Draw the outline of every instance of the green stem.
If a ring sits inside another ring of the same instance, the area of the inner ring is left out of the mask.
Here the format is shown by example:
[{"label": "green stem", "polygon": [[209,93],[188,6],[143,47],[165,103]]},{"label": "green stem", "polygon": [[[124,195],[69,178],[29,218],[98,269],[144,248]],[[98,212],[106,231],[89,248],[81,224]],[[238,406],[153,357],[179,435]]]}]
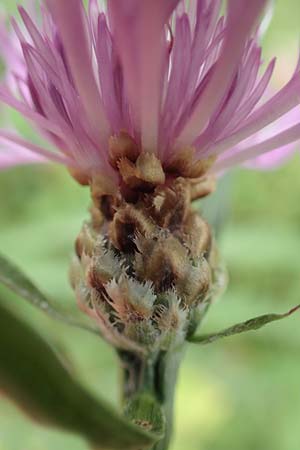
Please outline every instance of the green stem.
[{"label": "green stem", "polygon": [[165,415],[166,421],[166,426],[164,438],[154,446],[153,450],[167,450],[169,447],[173,432],[174,412],[175,394],[180,364],[182,360],[184,352],[184,346],[183,346],[174,351],[162,354],[159,363],[159,399]]},{"label": "green stem", "polygon": [[161,352],[152,359],[148,359],[143,361],[131,354],[127,353],[120,354],[123,366],[123,382],[122,393],[124,406],[126,406],[130,400],[139,394],[148,394],[152,396],[161,407],[165,416],[165,431],[163,439],[156,444],[152,450],[167,450],[169,447],[173,431],[174,405],[174,401],[176,385],[180,363],[183,357],[185,346],[181,346],[171,352]]}]

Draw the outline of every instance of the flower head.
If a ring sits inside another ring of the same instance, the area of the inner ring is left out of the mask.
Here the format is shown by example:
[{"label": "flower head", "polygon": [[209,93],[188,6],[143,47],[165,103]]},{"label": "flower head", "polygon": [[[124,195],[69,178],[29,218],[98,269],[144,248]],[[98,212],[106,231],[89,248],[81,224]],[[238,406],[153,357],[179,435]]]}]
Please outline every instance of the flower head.
[{"label": "flower head", "polygon": [[107,0],[105,7],[96,0],[89,0],[88,11],[81,0],[45,0],[36,19],[19,7],[23,26],[12,20],[15,35],[0,27],[0,48],[6,64],[5,82],[0,88],[0,100],[29,119],[48,143],[44,146],[31,143],[9,131],[0,130],[0,166],[51,160],[64,164],[81,184],[90,184],[93,203],[90,221],[85,224],[76,242],[76,255],[71,269],[71,280],[80,308],[96,321],[105,338],[118,348],[144,354],[175,349],[197,327],[216,295],[225,284],[212,231],[206,221],[191,208],[191,201],[211,193],[213,176],[236,164],[269,165],[294,150],[292,144],[300,139],[300,68],[299,64],[290,80],[279,92],[270,97],[268,88],[275,65],[274,59],[262,70],[262,53],[259,42],[262,29],[259,25],[267,0],[228,0],[226,16],[221,16],[222,0]]},{"label": "flower head", "polygon": [[169,173],[190,177],[199,177],[208,171],[217,172],[285,146],[300,139],[300,114],[293,126],[289,124],[266,137],[260,132],[274,122],[280,120],[300,103],[300,71],[298,65],[290,81],[278,92],[265,102],[261,100],[269,84],[275,64],[274,59],[261,74],[261,49],[258,43],[257,26],[267,0],[228,0],[227,15],[221,17],[221,0],[197,0],[187,3],[181,0],[153,0],[107,1],[107,8],[103,8],[96,0],[90,0],[87,13],[81,0],[48,0],[41,6],[40,25],[36,24],[21,6],[19,10],[25,27],[24,33],[13,19],[13,25],[19,45],[1,28],[1,48],[9,73],[8,82],[0,88],[0,100],[17,110],[31,121],[51,144],[52,150],[32,144],[7,131],[0,131],[1,142],[14,144],[0,153],[0,165],[4,166],[10,151],[15,163],[44,158],[60,162],[72,168],[72,173],[86,183],[95,175],[109,177],[114,185],[129,180],[135,185],[137,179],[146,184],[156,172],[155,184],[163,183]]}]

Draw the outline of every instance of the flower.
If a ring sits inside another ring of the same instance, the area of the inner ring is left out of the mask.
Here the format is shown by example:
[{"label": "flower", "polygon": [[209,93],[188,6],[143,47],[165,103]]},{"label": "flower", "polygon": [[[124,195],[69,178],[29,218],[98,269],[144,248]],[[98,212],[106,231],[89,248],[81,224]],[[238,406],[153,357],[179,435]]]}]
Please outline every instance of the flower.
[{"label": "flower", "polygon": [[[275,150],[260,155],[252,160],[245,163],[245,167],[263,170],[267,170],[276,168],[282,164],[295,153],[295,149],[300,148],[300,142],[297,142],[282,146]],[[279,123],[276,122],[267,127],[240,145],[240,150],[242,150],[245,145],[249,145],[249,142],[260,144],[258,143],[270,138],[276,132],[280,132],[287,128],[298,123],[300,118],[300,107],[296,107],[289,112],[289,113],[282,117]]]},{"label": "flower", "polygon": [[5,167],[8,156],[15,164],[49,159],[67,165],[82,182],[87,182],[95,174],[108,177],[115,186],[125,176],[137,179],[139,169],[132,166],[139,155],[152,155],[152,162],[158,160],[165,174],[174,173],[188,177],[197,177],[208,171],[218,172],[266,153],[268,157],[277,159],[278,149],[300,140],[300,115],[295,124],[277,127],[266,137],[259,132],[277,121],[285,123],[285,116],[300,103],[300,71],[298,65],[289,83],[265,102],[261,101],[269,84],[275,64],[273,59],[261,75],[262,62],[256,27],[266,5],[266,0],[228,0],[227,15],[221,18],[221,0],[196,0],[190,3],[179,0],[137,0],[123,1],[107,0],[107,10],[95,0],[90,0],[87,14],[81,0],[46,0],[46,5],[41,6],[41,27],[37,26],[23,8],[19,8],[26,32],[22,32],[16,21],[12,21],[19,43],[18,48],[8,32],[1,29],[1,51],[8,68],[9,77],[0,90],[0,100],[18,111],[31,121],[51,144],[51,148],[35,145],[8,131],[0,130],[1,145],[4,141],[8,146],[0,151],[0,166]]},{"label": "flower", "polygon": [[2,169],[11,167],[16,165],[16,163],[20,165],[31,163],[31,164],[36,163],[42,163],[47,161],[47,159],[38,154],[35,154],[32,152],[22,148],[19,146],[12,143],[8,143],[0,139],[0,148],[1,156],[0,160]]}]

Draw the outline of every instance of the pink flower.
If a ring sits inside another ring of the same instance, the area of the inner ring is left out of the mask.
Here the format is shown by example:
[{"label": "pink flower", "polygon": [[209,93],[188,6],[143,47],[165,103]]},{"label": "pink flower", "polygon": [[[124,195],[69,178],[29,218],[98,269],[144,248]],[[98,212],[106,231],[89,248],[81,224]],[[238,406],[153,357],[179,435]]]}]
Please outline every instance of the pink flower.
[{"label": "pink flower", "polygon": [[[296,149],[300,150],[300,140],[296,143],[293,143],[280,147],[275,150],[260,155],[252,160],[251,160],[244,164],[249,168],[265,170],[276,168],[282,164],[294,154]],[[276,122],[272,124],[241,144],[240,149],[252,142],[252,143],[258,143],[270,138],[274,133],[283,131],[290,126],[295,125],[300,122],[300,107],[298,106],[281,118],[278,123]]]},{"label": "pink flower", "polygon": [[19,146],[11,142],[8,142],[0,138],[0,154],[1,168],[8,168],[16,165],[16,162],[18,165],[38,163],[42,163],[47,161],[47,159],[43,157],[39,154],[36,154],[31,151],[27,150],[21,146]]},{"label": "pink flower", "polygon": [[[291,144],[300,140],[300,115],[293,124],[286,120],[286,115],[300,103],[300,71],[298,66],[290,81],[269,100],[261,102],[273,73],[275,60],[271,61],[261,75],[260,70],[262,64],[261,49],[258,44],[256,28],[267,0],[228,0],[227,16],[220,18],[221,0],[196,0],[187,4],[182,0],[107,0],[107,11],[102,11],[96,0],[90,0],[87,14],[81,0],[46,0],[46,7],[41,7],[41,24],[38,28],[23,8],[19,8],[26,30],[24,35],[14,20],[13,25],[20,44],[19,49],[1,30],[2,52],[15,83],[8,82],[0,88],[0,100],[18,111],[30,120],[50,143],[52,150],[34,145],[8,132],[0,130],[1,140],[18,146],[19,151],[10,154],[15,163],[29,161],[36,155],[65,164],[87,175],[97,172],[118,180],[118,170],[110,163],[109,148],[111,137],[125,131],[134,140],[139,152],[151,152],[159,158],[165,170],[176,167],[181,159],[190,158],[189,164],[199,161],[212,163],[211,171],[218,172],[265,154],[273,161]],[[0,166],[4,166],[11,148],[0,152]],[[260,133],[268,127],[272,128],[270,134]],[[279,128],[271,125],[279,122]]]}]

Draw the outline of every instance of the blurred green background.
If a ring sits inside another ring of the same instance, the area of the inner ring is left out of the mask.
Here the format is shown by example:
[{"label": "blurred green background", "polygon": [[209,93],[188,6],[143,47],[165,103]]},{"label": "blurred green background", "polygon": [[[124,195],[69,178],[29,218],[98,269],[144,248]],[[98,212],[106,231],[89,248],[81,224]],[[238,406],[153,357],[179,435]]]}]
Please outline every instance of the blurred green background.
[{"label": "blurred green background", "polygon": [[[300,357],[300,316],[272,325],[259,332],[225,340],[208,347],[190,346],[182,369],[178,387],[176,416],[177,428],[172,450],[254,450],[299,450],[300,446]],[[300,302],[300,174],[299,155],[278,171],[256,173],[251,171],[235,171],[230,181],[230,207],[229,216],[218,242],[230,272],[230,284],[226,294],[211,310],[203,330],[209,332],[266,312],[282,312]],[[69,259],[72,253],[73,244],[83,220],[87,217],[88,191],[76,185],[63,168],[45,166],[41,167],[23,167],[0,173],[0,250],[18,263],[50,297],[71,305],[74,301],[67,279]],[[114,354],[108,345],[85,332],[66,327],[47,318],[1,287],[1,296],[5,296],[7,303],[38,330],[49,338],[69,360],[70,367],[95,394],[103,396],[116,405],[118,401],[118,374]],[[87,450],[85,443],[72,435],[46,429],[32,423],[9,401],[0,396],[0,450]],[[296,61],[300,22],[300,0],[278,0],[273,20],[265,39],[265,56],[278,55],[278,69],[274,78],[278,87],[292,72]],[[1,0],[1,6],[14,10],[14,0]],[[13,115],[24,132],[29,133],[23,123]]]}]

